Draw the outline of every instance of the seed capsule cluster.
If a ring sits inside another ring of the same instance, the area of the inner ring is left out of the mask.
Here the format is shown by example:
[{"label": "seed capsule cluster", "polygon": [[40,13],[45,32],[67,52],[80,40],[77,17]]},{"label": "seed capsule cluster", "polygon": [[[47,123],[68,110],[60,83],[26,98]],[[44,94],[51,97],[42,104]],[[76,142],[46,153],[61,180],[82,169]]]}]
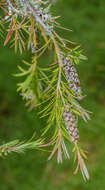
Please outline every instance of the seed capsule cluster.
[{"label": "seed capsule cluster", "polygon": [[23,17],[28,14],[28,17],[30,17],[30,15],[33,15],[35,19],[36,23],[36,24],[40,24],[44,29],[47,35],[49,35],[53,29],[53,26],[54,18],[49,12],[49,6],[48,1],[38,0],[17,0],[19,1],[15,0],[14,1],[10,0],[5,0],[7,1],[8,9],[9,16],[15,13],[15,16],[21,15]]},{"label": "seed capsule cluster", "polygon": [[74,143],[78,143],[77,142],[79,138],[77,126],[77,118],[76,117],[70,109],[68,105],[64,110],[63,114],[63,118],[66,126],[66,128],[71,137],[71,141]]},{"label": "seed capsule cluster", "polygon": [[71,62],[69,58],[67,57],[63,59],[63,69],[67,80],[69,84],[69,86],[70,88],[78,99],[80,100],[84,97],[80,94],[82,94],[82,89],[81,91],[80,83],[77,72],[74,66]]}]

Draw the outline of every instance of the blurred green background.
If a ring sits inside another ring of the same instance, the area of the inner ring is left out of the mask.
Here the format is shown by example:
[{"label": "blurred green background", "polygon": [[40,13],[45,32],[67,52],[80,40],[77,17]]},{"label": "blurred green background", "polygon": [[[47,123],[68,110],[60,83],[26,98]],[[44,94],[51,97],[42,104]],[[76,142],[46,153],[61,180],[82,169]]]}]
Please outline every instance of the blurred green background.
[{"label": "blurred green background", "polygon": [[[48,153],[37,151],[30,151],[21,155],[13,154],[0,160],[0,190],[76,190],[105,190],[105,0],[58,0],[55,6],[52,10],[54,15],[61,15],[59,22],[65,27],[72,29],[72,33],[61,31],[61,35],[73,41],[78,42],[84,50],[84,54],[89,58],[86,62],[79,65],[78,71],[80,76],[82,88],[87,96],[81,103],[84,107],[92,112],[91,117],[91,121],[85,123],[81,120],[79,121],[79,125],[81,146],[88,151],[88,160],[87,164],[91,178],[89,182],[85,183],[82,178],[80,172],[75,177],[73,174],[73,160],[72,155],[70,160],[66,161],[61,165],[57,164],[54,157],[52,161],[47,161]],[[15,55],[13,50],[6,47],[5,49],[1,43],[0,48],[0,123],[0,141],[1,143],[10,141],[18,138],[22,140],[28,139],[36,129],[38,135],[39,133],[39,129],[43,129],[43,120],[37,117],[36,112],[29,113],[20,97],[16,92],[16,84],[18,79],[13,77],[12,74],[17,72],[17,65],[21,63],[21,58],[30,59],[29,55],[24,54],[21,57],[20,54]],[[47,57],[44,57],[43,62],[46,62]]]}]

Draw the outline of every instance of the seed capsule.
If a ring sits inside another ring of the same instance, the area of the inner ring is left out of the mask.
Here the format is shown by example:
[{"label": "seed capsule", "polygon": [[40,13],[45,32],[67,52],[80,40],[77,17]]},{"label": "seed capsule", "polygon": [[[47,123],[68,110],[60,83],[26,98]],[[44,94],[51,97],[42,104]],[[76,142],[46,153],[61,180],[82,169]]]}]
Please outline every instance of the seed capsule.
[{"label": "seed capsule", "polygon": [[65,66],[65,70],[68,71],[69,70],[69,66]]},{"label": "seed capsule", "polygon": [[68,75],[68,82],[73,82],[74,81],[74,77],[73,76],[69,77]]},{"label": "seed capsule", "polygon": [[74,72],[70,72],[69,74],[70,76],[74,76],[75,75]]}]

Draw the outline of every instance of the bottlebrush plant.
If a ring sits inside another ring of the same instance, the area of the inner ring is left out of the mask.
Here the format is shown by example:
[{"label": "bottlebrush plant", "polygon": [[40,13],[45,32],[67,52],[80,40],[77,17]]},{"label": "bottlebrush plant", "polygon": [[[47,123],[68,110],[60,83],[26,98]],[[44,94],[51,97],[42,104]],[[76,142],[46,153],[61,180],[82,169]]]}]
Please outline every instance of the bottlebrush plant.
[{"label": "bottlebrush plant", "polygon": [[[37,0],[1,0],[0,3],[1,14],[0,19],[0,34],[4,39],[4,30],[6,34],[4,42],[4,47],[9,43],[11,48],[13,46],[16,53],[19,50],[21,54],[25,51],[31,50],[32,54],[32,62],[23,61],[23,66],[18,66],[20,72],[14,76],[18,77],[24,77],[24,81],[18,84],[17,90],[25,101],[28,106],[30,110],[38,108],[41,118],[46,116],[47,120],[41,138],[48,139],[42,136],[47,136],[47,132],[51,129],[52,136],[48,143],[40,139],[36,141],[31,140],[25,143],[24,142],[14,141],[0,146],[0,152],[1,156],[7,154],[11,152],[20,152],[26,149],[37,148],[44,148],[48,146],[53,147],[48,159],[50,160],[55,153],[57,153],[57,162],[61,164],[63,155],[64,157],[69,159],[69,153],[66,147],[65,140],[73,144],[73,150],[71,151],[74,155],[74,161],[78,163],[74,173],[77,173],[79,167],[85,180],[90,178],[83,159],[87,158],[83,150],[79,147],[79,142],[78,117],[80,116],[85,122],[90,119],[88,113],[85,109],[81,107],[79,103],[84,97],[81,89],[79,77],[75,67],[75,65],[78,65],[81,61],[87,59],[82,54],[81,48],[70,41],[63,38],[56,32],[56,28],[67,30],[60,25],[57,20],[58,18],[57,16],[53,16],[50,11],[51,1]],[[39,57],[45,54],[46,50],[53,55],[52,64],[41,66]]]}]

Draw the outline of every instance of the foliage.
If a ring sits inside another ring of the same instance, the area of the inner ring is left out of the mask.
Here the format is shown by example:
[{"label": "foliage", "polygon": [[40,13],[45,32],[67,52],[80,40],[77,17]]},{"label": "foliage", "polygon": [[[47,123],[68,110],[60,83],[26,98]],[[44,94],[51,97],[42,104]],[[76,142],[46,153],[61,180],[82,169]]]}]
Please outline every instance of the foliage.
[{"label": "foliage", "polygon": [[[69,30],[62,27],[60,25],[57,21],[58,17],[51,16],[50,9],[51,4],[47,1],[35,0],[26,0],[20,1],[10,0],[4,1],[6,0],[0,2],[0,7],[4,15],[0,22],[1,22],[1,29],[3,29],[2,20],[5,21],[5,27],[7,32],[4,43],[4,46],[10,43],[10,47],[14,47],[15,51],[19,50],[21,54],[27,50],[31,50],[32,56],[32,60],[30,64],[26,61],[22,61],[27,68],[22,67],[18,66],[20,73],[14,75],[17,77],[24,77],[24,81],[18,84],[18,88],[17,90],[26,101],[26,105],[29,106],[29,110],[42,108],[39,112],[41,118],[43,117],[47,117],[47,122],[44,130],[42,136],[45,136],[49,129],[53,129],[53,134],[51,138],[50,142],[43,144],[43,148],[50,145],[54,147],[49,157],[50,160],[57,151],[57,157],[58,163],[62,162],[62,154],[64,153],[65,158],[69,158],[69,154],[65,144],[64,139],[66,139],[73,144],[74,162],[77,158],[77,167],[74,173],[77,173],[79,166],[80,168],[84,179],[89,179],[89,175],[84,162],[83,158],[87,158],[84,152],[80,147],[78,142],[79,138],[77,124],[78,120],[78,116],[82,117],[85,122],[90,118],[87,111],[81,107],[78,101],[82,100],[84,96],[82,94],[79,78],[76,70],[74,65],[78,65],[80,61],[87,59],[82,54],[81,48],[70,41],[63,38],[57,34],[56,29],[57,28],[65,30]],[[53,56],[52,60],[52,64],[45,67],[40,66],[40,56],[47,52],[45,51],[51,52]],[[6,149],[1,146],[1,152],[6,153],[10,150],[7,143]],[[22,148],[25,149],[25,147],[30,148],[32,147],[29,144],[22,143]],[[13,146],[19,147],[18,142],[13,142]],[[33,141],[31,145],[35,145]],[[1,36],[2,33],[0,29]],[[32,146],[35,148],[36,146]]]},{"label": "foliage", "polygon": [[6,156],[10,153],[14,152],[18,153],[22,153],[27,150],[30,149],[37,149],[41,148],[42,144],[42,140],[39,139],[39,140],[34,141],[30,140],[26,142],[19,142],[19,140],[15,140],[11,142],[4,144],[0,146],[0,156]]}]

